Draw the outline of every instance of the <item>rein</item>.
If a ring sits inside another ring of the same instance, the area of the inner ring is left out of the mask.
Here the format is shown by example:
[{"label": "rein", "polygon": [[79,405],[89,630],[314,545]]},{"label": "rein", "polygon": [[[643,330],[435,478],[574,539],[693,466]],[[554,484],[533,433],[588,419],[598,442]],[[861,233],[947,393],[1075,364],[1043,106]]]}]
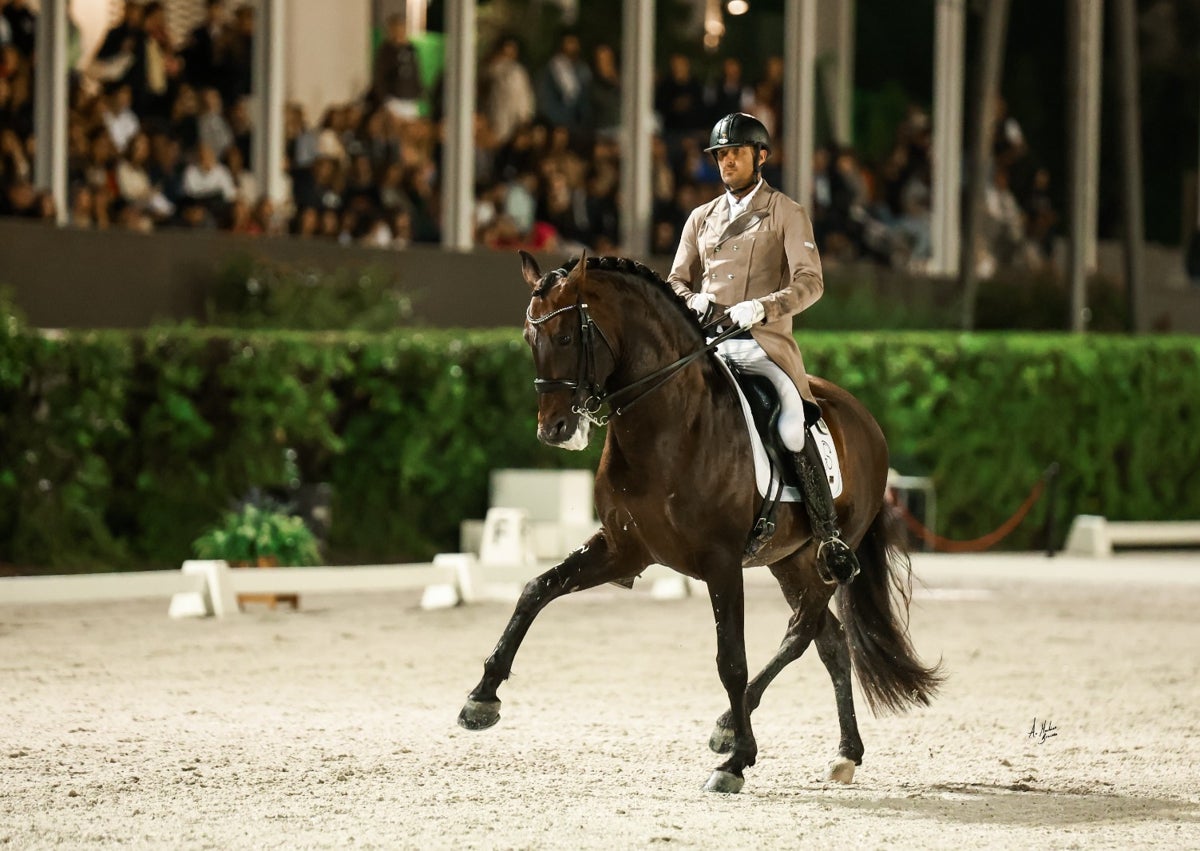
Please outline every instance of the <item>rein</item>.
[{"label": "rein", "polygon": [[[591,316],[586,303],[579,302],[557,309],[535,320],[527,308],[526,317],[531,325],[539,325],[556,316],[578,308],[580,315],[580,361],[577,379],[534,379],[534,386],[538,394],[568,390],[584,397],[582,404],[572,404],[572,412],[596,426],[606,426],[611,418],[600,413],[601,408],[607,403],[613,417],[621,415],[644,397],[660,387],[689,364],[715,349],[723,342],[745,331],[736,325],[723,332],[700,348],[610,393],[597,384],[595,376],[595,336],[599,337],[612,355],[616,354],[607,337]],[[701,327],[702,332],[715,327],[726,317],[720,316]],[[640,389],[633,397],[624,403],[617,402],[620,398]]]}]

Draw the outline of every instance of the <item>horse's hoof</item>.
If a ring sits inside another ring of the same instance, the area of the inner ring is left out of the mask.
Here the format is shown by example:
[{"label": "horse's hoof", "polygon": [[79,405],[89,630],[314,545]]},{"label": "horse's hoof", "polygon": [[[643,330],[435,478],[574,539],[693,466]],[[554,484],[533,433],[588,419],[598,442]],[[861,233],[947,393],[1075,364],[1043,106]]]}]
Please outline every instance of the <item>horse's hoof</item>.
[{"label": "horse's hoof", "polygon": [[731,752],[734,744],[734,733],[732,729],[719,723],[715,727],[709,741],[709,746],[712,751],[718,754],[723,754]]},{"label": "horse's hoof", "polygon": [[853,781],[856,765],[854,761],[844,757],[839,757],[830,763],[826,775],[826,780],[839,783],[848,784]]},{"label": "horse's hoof", "polygon": [[458,717],[458,724],[465,729],[474,730],[481,730],[489,728],[497,723],[500,718],[500,701],[478,701],[468,698]]},{"label": "horse's hoof", "polygon": [[742,790],[744,783],[744,778],[719,769],[714,771],[705,785],[705,791],[735,794]]}]

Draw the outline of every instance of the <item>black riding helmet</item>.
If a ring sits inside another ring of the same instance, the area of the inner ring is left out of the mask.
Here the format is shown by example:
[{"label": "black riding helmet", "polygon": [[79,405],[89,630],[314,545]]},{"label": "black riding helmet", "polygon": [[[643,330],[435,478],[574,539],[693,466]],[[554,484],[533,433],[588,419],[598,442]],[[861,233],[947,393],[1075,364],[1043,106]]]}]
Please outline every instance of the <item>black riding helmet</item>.
[{"label": "black riding helmet", "polygon": [[752,146],[755,150],[755,177],[758,177],[761,167],[758,163],[758,150],[765,150],[770,154],[771,146],[769,133],[761,121],[748,113],[730,113],[722,118],[713,126],[708,147],[704,149],[716,162],[717,156],[716,151],[729,147]]}]

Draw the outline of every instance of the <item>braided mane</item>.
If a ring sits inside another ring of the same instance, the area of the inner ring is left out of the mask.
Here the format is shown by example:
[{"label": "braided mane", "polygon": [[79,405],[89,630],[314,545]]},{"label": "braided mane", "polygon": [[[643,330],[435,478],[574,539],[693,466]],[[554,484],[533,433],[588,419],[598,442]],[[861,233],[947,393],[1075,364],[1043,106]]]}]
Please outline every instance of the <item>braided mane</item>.
[{"label": "braided mane", "polygon": [[[668,302],[675,306],[690,327],[700,334],[701,326],[696,315],[661,276],[648,266],[628,258],[608,256],[588,256],[586,262],[586,269],[622,274],[625,280],[631,280],[648,286],[665,296]],[[545,275],[533,293],[534,296],[542,296],[555,284],[570,273],[578,265],[579,257],[572,257],[559,268]]]}]

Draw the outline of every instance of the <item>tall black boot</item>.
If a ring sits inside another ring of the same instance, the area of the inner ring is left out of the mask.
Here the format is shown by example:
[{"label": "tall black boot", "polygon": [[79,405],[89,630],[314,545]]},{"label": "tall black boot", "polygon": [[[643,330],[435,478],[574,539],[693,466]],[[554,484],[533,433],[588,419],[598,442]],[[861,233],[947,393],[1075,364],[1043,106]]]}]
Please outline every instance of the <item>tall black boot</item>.
[{"label": "tall black boot", "polygon": [[816,565],[821,579],[828,584],[848,583],[860,572],[857,559],[852,549],[842,540],[827,474],[819,455],[819,449],[811,435],[807,436],[802,452],[793,453],[803,491],[805,505],[814,537],[818,545]]}]

